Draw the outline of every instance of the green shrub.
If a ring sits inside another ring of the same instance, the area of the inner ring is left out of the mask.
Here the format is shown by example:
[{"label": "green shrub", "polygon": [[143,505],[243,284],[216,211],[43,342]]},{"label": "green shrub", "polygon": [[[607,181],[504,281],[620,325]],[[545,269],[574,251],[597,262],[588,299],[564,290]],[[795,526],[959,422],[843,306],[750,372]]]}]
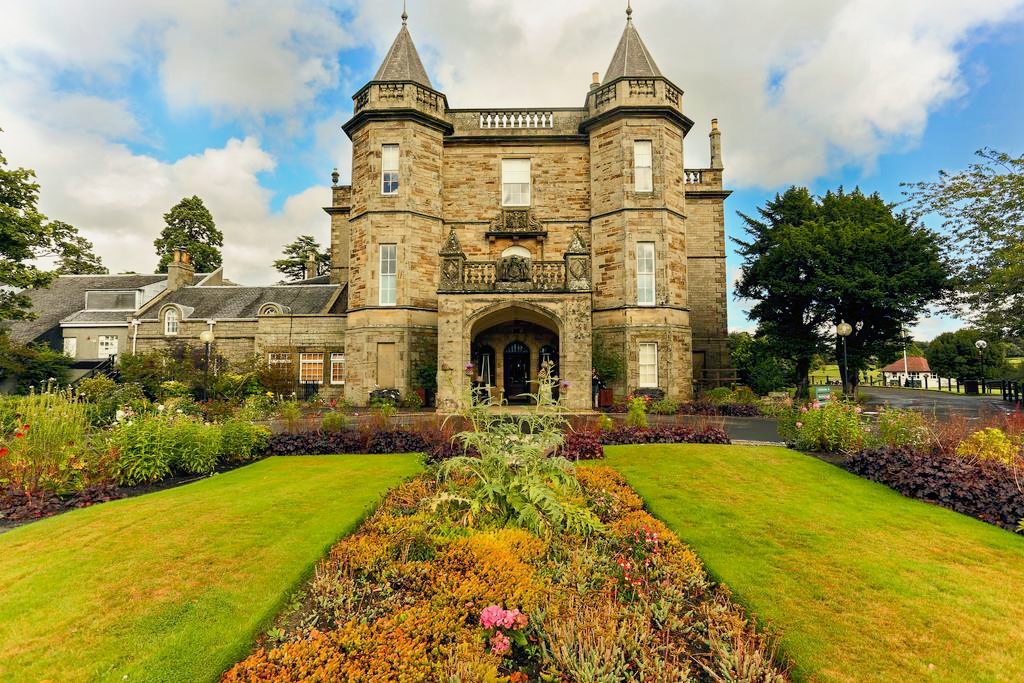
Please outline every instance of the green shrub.
[{"label": "green shrub", "polygon": [[301,405],[295,400],[288,400],[280,403],[278,407],[278,414],[286,423],[288,433],[296,433],[302,416]]},{"label": "green shrub", "polygon": [[1002,430],[992,427],[988,427],[973,433],[959,444],[956,449],[956,455],[960,457],[983,460],[994,460],[1011,466],[1020,455],[1020,445],[1006,435]]},{"label": "green shrub", "polygon": [[423,406],[423,400],[417,392],[403,394],[398,404],[404,409],[411,410],[420,410]]},{"label": "green shrub", "polygon": [[744,386],[737,386],[732,391],[728,401],[726,402],[733,403],[751,405],[757,404],[760,401],[757,395],[750,387]]},{"label": "green shrub", "polygon": [[58,386],[67,384],[72,359],[42,343],[32,343],[24,345],[11,341],[7,335],[0,333],[0,379],[11,377],[15,379],[18,392],[25,393],[46,391],[51,385]]},{"label": "green shrub", "polygon": [[190,394],[190,389],[189,385],[183,382],[175,380],[169,380],[160,383],[160,390],[159,394],[161,398],[166,399],[186,396]]},{"label": "green shrub", "polygon": [[927,421],[921,413],[913,410],[905,409],[887,409],[880,411],[877,426],[877,431],[871,440],[879,445],[894,447],[908,446],[914,448],[924,447],[930,441],[930,431]]},{"label": "green shrub", "polygon": [[351,427],[351,418],[342,412],[334,411],[326,413],[323,417],[322,424],[323,430],[327,432],[339,432],[347,430]]},{"label": "green shrub", "polygon": [[268,392],[247,396],[244,400],[238,416],[242,419],[250,421],[267,419],[274,411],[277,407],[277,400],[272,392]]},{"label": "green shrub", "polygon": [[646,397],[640,396],[630,396],[627,400],[627,425],[638,428],[648,428],[647,409],[647,401]]},{"label": "green shrub", "polygon": [[835,401],[824,404],[816,402],[801,408],[794,423],[796,434],[794,441],[797,448],[809,451],[851,453],[860,449],[863,442],[865,433],[860,418],[860,408],[852,404]]},{"label": "green shrub", "polygon": [[597,428],[601,431],[611,431],[614,427],[614,422],[608,415],[602,414],[598,419]]},{"label": "green shrub", "polygon": [[129,408],[135,413],[145,412],[150,405],[141,385],[133,383],[120,384],[104,375],[89,378],[81,380],[77,385],[78,396],[89,405],[90,420],[94,426],[105,426],[114,423],[118,409]]},{"label": "green shrub", "polygon": [[679,411],[679,404],[671,399],[664,398],[657,401],[652,402],[649,408],[649,413],[660,415],[672,415]]},{"label": "green shrub", "polygon": [[204,474],[214,471],[221,451],[221,428],[217,425],[206,424],[190,416],[174,413],[169,415],[165,412],[137,416],[118,425],[112,433],[111,441],[118,451],[118,457],[115,472],[116,481],[123,486],[132,486],[144,483],[153,483],[167,477],[174,471],[191,474]]},{"label": "green shrub", "polygon": [[3,414],[5,433],[0,444],[0,488],[6,485],[12,486],[35,498],[44,493],[59,495],[72,493],[91,483],[98,483],[110,474],[105,458],[104,443],[92,439],[87,405],[79,401],[71,389],[55,390],[5,400]]},{"label": "green shrub", "polygon": [[733,402],[733,391],[727,387],[717,387],[704,392],[702,398],[707,402],[717,405],[725,403]]},{"label": "green shrub", "polygon": [[221,439],[220,444],[220,457],[223,462],[246,462],[254,459],[265,452],[270,439],[271,433],[268,428],[239,419],[230,419],[223,422],[220,426]]}]

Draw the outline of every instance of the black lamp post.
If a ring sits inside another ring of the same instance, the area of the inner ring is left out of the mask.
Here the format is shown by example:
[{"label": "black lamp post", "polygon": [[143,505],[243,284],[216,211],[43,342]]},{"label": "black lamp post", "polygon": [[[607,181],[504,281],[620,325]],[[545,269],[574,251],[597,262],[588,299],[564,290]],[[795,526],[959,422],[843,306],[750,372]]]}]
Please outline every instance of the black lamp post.
[{"label": "black lamp post", "polygon": [[835,330],[838,337],[842,337],[843,349],[843,364],[844,368],[843,375],[843,391],[844,395],[848,393],[847,387],[847,383],[849,379],[848,369],[847,348],[847,337],[852,333],[853,329],[851,325],[841,320]]},{"label": "black lamp post", "polygon": [[987,393],[987,389],[985,381],[985,371],[984,352],[988,345],[986,341],[982,339],[976,341],[975,345],[978,350],[981,370],[981,389],[983,395]]},{"label": "black lamp post", "polygon": [[211,328],[200,333],[200,340],[205,346],[204,384],[203,387],[203,401],[209,401],[209,381],[210,353],[211,345],[214,340],[214,334]]}]

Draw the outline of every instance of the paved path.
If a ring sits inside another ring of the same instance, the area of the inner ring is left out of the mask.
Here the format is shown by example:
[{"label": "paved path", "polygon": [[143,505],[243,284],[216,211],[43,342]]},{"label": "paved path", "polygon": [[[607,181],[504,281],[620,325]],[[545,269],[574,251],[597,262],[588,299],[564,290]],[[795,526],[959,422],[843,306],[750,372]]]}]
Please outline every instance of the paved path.
[{"label": "paved path", "polygon": [[970,396],[934,391],[896,388],[868,387],[861,386],[859,390],[864,406],[869,409],[888,405],[894,408],[911,408],[931,415],[944,416],[959,414],[977,417],[995,412],[1009,412],[1014,404],[1002,400],[1000,394],[993,394],[986,396]]}]

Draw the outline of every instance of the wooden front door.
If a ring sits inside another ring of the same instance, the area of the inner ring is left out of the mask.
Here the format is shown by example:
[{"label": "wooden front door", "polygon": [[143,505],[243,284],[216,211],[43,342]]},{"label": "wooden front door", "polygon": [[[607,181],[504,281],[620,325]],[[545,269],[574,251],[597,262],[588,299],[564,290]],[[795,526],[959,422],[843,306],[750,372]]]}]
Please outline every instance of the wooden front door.
[{"label": "wooden front door", "polygon": [[522,395],[530,392],[530,350],[522,341],[514,341],[505,348],[504,355],[504,393],[506,400],[510,403],[524,403],[529,402],[529,398]]}]

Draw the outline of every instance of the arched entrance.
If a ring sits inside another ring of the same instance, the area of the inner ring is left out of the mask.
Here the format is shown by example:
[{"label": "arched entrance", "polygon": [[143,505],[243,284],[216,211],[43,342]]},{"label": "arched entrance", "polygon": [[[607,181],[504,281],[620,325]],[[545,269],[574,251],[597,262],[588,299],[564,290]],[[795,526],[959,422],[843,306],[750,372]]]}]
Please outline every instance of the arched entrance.
[{"label": "arched entrance", "polygon": [[[481,390],[477,395],[485,395],[512,404],[530,403],[530,395],[538,392],[537,378],[543,363],[547,360],[549,368],[558,368],[559,321],[549,312],[535,305],[502,304],[485,312],[469,324],[470,354],[474,369],[472,382]],[[557,370],[551,370],[551,374],[557,374]]]},{"label": "arched entrance", "polygon": [[504,395],[509,403],[519,403],[528,400],[525,395],[531,393],[530,354],[530,349],[521,341],[516,340],[510,343],[505,347],[503,360],[504,370]]}]

